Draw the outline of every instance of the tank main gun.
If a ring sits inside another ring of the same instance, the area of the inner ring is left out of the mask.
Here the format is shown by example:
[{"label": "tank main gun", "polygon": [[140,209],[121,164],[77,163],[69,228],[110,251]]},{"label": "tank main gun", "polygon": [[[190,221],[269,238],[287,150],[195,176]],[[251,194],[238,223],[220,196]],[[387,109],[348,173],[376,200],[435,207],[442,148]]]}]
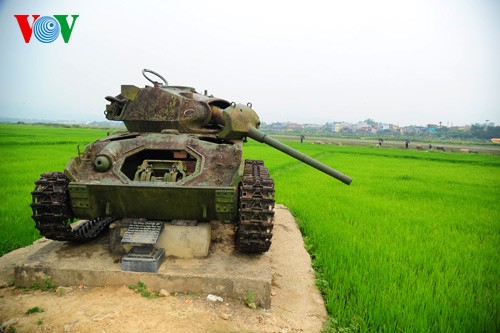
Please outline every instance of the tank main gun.
[{"label": "tank main gun", "polygon": [[257,129],[260,124],[259,117],[252,108],[250,102],[246,105],[232,103],[229,107],[223,110],[224,128],[216,135],[220,138],[230,140],[241,139],[245,137],[249,137],[257,141],[268,145],[320,171],[348,185],[352,182],[352,178],[314,159],[276,140]]}]

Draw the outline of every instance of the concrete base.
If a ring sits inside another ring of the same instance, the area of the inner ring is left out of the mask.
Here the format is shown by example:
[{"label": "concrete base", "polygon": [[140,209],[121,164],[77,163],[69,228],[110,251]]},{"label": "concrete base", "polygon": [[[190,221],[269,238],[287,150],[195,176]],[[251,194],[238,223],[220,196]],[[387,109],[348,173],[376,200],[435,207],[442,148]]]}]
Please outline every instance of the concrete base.
[{"label": "concrete base", "polygon": [[165,224],[164,228],[156,245],[157,248],[163,248],[165,251],[165,256],[171,256],[179,258],[195,258],[206,257],[209,252],[211,237],[211,227],[210,223],[200,223],[195,226],[184,226]]},{"label": "concrete base", "polygon": [[266,308],[270,307],[271,278],[271,262],[269,253],[258,255],[246,255],[220,249],[214,250],[207,258],[199,259],[177,259],[167,256],[156,273],[122,271],[121,262],[121,254],[112,254],[109,249],[109,235],[104,235],[97,240],[83,244],[73,244],[65,242],[48,241],[36,251],[32,253],[21,263],[15,266],[14,274],[17,285],[28,287],[34,282],[39,282],[45,277],[49,277],[58,285],[84,285],[93,287],[102,286],[118,286],[135,284],[139,281],[143,282],[150,288],[156,290],[165,289],[171,292],[184,292],[189,291],[202,294],[214,294],[219,296],[240,299],[244,298],[248,291],[253,291],[257,305]]},{"label": "concrete base", "polygon": [[[166,222],[156,244],[156,248],[163,248],[165,257],[188,258],[198,258],[205,257],[209,254],[212,232],[210,223],[200,223],[195,226],[190,226],[174,225]],[[121,242],[124,235],[132,219],[122,219],[114,222],[110,226],[110,248],[112,253],[117,254],[124,254],[131,251],[132,246]]]}]

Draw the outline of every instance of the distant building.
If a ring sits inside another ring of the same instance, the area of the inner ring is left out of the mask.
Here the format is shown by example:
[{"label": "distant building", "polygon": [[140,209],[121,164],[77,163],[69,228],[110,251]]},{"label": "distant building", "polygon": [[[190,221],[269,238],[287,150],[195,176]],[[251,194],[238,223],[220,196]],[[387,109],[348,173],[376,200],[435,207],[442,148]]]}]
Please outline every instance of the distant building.
[{"label": "distant building", "polygon": [[427,129],[430,134],[434,134],[436,133],[438,128],[439,128],[439,125],[435,124],[428,124],[427,127]]}]

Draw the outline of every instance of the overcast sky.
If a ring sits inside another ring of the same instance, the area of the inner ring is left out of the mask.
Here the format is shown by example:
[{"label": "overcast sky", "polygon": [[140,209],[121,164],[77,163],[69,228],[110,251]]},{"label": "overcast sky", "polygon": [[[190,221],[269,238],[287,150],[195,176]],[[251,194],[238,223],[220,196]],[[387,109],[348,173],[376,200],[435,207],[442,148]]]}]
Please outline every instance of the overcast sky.
[{"label": "overcast sky", "polygon": [[[200,1],[144,0],[140,1],[64,0],[0,0],[0,61],[2,68],[0,79],[0,117],[59,120],[104,120],[105,96],[119,94],[121,83],[142,86],[148,83],[141,75],[142,68],[150,68],[164,75],[171,84],[193,86],[200,92],[206,89],[214,96],[242,103],[251,102],[263,122],[286,121],[304,123],[318,123],[338,121],[355,122],[369,118],[382,122],[403,125],[437,123],[459,125],[491,121],[500,126],[500,0],[340,1]],[[42,44],[34,36],[28,45],[24,41],[14,14],[38,14],[45,17],[60,14],[79,14],[69,42],[65,44],[61,36],[52,43]]]}]

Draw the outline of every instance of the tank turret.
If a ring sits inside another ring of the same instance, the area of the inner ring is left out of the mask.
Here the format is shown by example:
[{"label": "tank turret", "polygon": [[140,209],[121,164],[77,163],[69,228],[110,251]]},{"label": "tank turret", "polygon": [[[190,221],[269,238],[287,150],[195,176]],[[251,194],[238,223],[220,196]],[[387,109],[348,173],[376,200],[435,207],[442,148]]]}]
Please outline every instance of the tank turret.
[{"label": "tank turret", "polygon": [[[148,69],[143,69],[143,75],[154,85],[141,88],[131,85],[122,85],[120,95],[113,97],[108,95],[105,99],[111,102],[106,108],[105,115],[108,120],[122,121],[129,131],[148,132],[160,132],[164,130],[176,130],[182,133],[195,133],[202,134],[217,133],[220,129],[220,125],[223,121],[221,111],[231,105],[228,101],[197,93],[194,88],[183,86],[169,86],[167,81],[160,75]],[[163,84],[150,79],[145,73],[152,73],[163,80]]]}]

